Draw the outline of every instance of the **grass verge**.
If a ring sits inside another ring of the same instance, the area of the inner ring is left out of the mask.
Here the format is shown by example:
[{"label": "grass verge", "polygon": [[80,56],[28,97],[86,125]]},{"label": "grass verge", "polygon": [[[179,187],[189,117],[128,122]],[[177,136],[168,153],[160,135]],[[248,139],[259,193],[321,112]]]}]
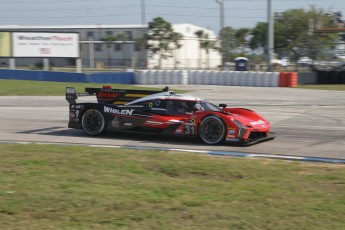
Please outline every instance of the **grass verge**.
[{"label": "grass verge", "polygon": [[325,90],[343,91],[345,91],[345,84],[341,84],[337,85],[333,84],[335,85],[298,85],[298,88],[308,89]]},{"label": "grass verge", "polygon": [[185,153],[156,151],[144,151],[121,149],[91,148],[75,146],[37,145],[0,145],[0,225],[1,229],[221,229],[345,229],[345,165],[316,164],[273,160],[253,160],[237,158],[227,158]]},{"label": "grass verge", "polygon": [[76,88],[77,92],[84,92],[85,87],[101,87],[104,85],[110,85],[114,88],[137,89],[157,90],[161,90],[160,88],[138,87],[139,86],[116,84],[105,84],[87,83],[65,82],[54,82],[36,81],[14,80],[0,80],[0,95],[3,96],[65,96],[65,90],[66,86],[71,86]]}]

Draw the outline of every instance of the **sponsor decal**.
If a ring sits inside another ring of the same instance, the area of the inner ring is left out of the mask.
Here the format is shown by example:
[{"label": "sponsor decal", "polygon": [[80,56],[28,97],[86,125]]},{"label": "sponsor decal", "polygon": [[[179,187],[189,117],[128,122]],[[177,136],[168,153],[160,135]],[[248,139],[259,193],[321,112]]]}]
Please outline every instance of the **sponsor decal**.
[{"label": "sponsor decal", "polygon": [[238,138],[226,138],[226,141],[231,142],[238,142],[241,140]]},{"label": "sponsor decal", "polygon": [[82,109],[83,107],[83,105],[79,105],[71,104],[70,108],[73,109]]},{"label": "sponsor decal", "polygon": [[126,115],[130,115],[131,117],[132,113],[133,115],[134,109],[117,109],[105,106],[104,107],[104,112],[107,113],[115,114]]},{"label": "sponsor decal", "polygon": [[265,124],[265,122],[261,120],[257,120],[259,121],[251,122],[249,123],[254,126],[255,125],[260,125]]},{"label": "sponsor decal", "polygon": [[106,88],[101,88],[101,92],[104,93],[126,93],[126,90],[122,89],[118,89]]},{"label": "sponsor decal", "polygon": [[229,135],[234,135],[236,130],[237,129],[229,129],[228,132]]},{"label": "sponsor decal", "polygon": [[178,129],[174,132],[177,134],[181,134],[182,132],[182,130],[180,129]]}]

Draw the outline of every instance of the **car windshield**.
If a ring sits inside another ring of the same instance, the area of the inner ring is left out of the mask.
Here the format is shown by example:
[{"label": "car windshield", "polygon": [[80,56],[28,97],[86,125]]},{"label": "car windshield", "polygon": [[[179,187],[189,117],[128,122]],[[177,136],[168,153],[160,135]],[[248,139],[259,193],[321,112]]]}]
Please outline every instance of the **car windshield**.
[{"label": "car windshield", "polygon": [[217,106],[211,103],[204,101],[192,101],[174,100],[168,100],[166,103],[166,108],[167,114],[181,114],[192,113],[195,111],[222,111]]},{"label": "car windshield", "polygon": [[217,106],[211,103],[207,102],[203,101],[205,102],[201,102],[198,104],[200,104],[204,111],[222,111]]}]

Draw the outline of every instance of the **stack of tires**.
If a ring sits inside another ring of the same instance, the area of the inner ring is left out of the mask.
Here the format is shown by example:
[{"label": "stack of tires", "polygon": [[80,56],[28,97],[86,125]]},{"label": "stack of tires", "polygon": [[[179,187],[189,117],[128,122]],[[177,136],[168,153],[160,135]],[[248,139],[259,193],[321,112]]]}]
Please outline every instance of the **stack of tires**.
[{"label": "stack of tires", "polygon": [[297,87],[298,81],[298,76],[297,72],[281,72],[279,78],[279,87]]}]

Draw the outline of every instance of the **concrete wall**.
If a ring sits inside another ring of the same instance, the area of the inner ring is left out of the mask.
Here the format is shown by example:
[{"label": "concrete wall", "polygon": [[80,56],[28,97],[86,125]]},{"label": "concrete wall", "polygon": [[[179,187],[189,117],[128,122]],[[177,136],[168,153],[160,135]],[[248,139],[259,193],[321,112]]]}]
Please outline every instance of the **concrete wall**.
[{"label": "concrete wall", "polygon": [[101,83],[128,84],[134,84],[134,73],[129,72],[111,73],[93,73],[89,74],[81,73],[57,72],[43,71],[17,70],[10,70],[0,69],[0,79],[6,79],[27,80],[44,81],[67,82],[81,82],[88,83],[86,82]]}]

